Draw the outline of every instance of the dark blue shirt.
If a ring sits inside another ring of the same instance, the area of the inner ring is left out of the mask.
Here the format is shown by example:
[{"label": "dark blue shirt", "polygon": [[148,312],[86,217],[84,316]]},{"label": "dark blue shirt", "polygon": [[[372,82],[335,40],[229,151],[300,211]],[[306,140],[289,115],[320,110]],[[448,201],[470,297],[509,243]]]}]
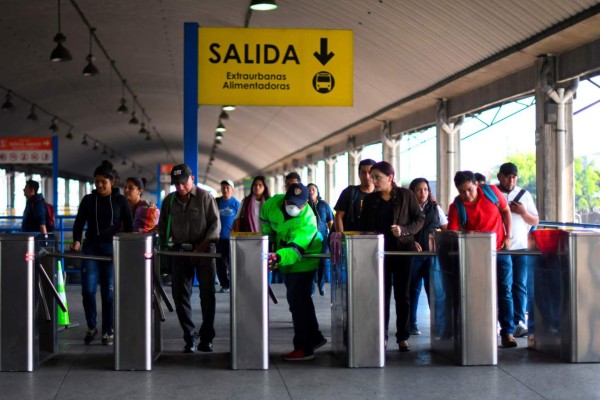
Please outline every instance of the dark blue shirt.
[{"label": "dark blue shirt", "polygon": [[44,199],[43,195],[39,193],[28,199],[27,198],[25,209],[23,214],[22,229],[25,232],[40,232],[40,225],[46,225],[46,211]]},{"label": "dark blue shirt", "polygon": [[323,238],[327,240],[328,236],[328,232],[327,223],[334,220],[333,212],[331,208],[327,202],[323,200],[318,200],[316,205],[310,201],[308,202],[315,213],[317,220],[317,227]]}]

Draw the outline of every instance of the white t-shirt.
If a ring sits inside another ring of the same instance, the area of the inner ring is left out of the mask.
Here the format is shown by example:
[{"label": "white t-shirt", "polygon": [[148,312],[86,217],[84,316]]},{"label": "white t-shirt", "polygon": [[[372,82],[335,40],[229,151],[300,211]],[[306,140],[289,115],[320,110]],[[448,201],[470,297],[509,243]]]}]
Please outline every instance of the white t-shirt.
[{"label": "white t-shirt", "polygon": [[[528,242],[528,234],[531,228],[531,226],[526,223],[522,216],[515,213],[511,213],[512,219],[512,238],[510,250],[526,249]],[[538,212],[534,201],[530,193],[527,190],[519,200],[520,203],[523,204],[528,213],[537,216]],[[520,187],[516,186],[510,193],[502,193],[509,203],[517,196],[521,189]]]}]

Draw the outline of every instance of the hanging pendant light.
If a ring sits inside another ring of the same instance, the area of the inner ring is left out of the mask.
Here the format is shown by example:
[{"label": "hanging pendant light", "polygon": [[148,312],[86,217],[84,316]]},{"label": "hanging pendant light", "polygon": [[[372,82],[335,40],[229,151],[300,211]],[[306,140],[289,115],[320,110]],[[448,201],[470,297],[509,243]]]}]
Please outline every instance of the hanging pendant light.
[{"label": "hanging pendant light", "polygon": [[219,121],[219,122],[216,128],[216,132],[225,132],[226,130],[226,128],[220,120]]},{"label": "hanging pendant light", "polygon": [[61,44],[66,41],[66,37],[62,34],[61,29],[61,21],[60,4],[60,0],[58,0],[58,31],[53,40],[57,43],[57,45],[51,54],[50,58],[52,62],[60,62],[71,61],[72,57],[68,49]]},{"label": "hanging pendant light", "polygon": [[52,117],[54,118],[51,121],[51,125],[49,126],[49,130],[54,133],[56,133],[58,131],[58,127],[56,123],[56,117]]},{"label": "hanging pendant light", "polygon": [[88,136],[84,134],[83,140],[82,140],[81,144],[85,146],[89,145],[88,144],[87,137]]},{"label": "hanging pendant light", "polygon": [[268,11],[276,9],[278,7],[275,0],[252,0],[250,5],[250,9],[254,11]]},{"label": "hanging pendant light", "polygon": [[65,138],[66,138],[70,140],[74,139],[72,138],[74,137],[72,132],[73,128],[70,128],[68,132],[65,136]]},{"label": "hanging pendant light", "polygon": [[5,100],[5,101],[2,106],[2,110],[5,111],[14,111],[15,109],[15,107],[13,103],[12,102],[12,92],[9,90],[6,95]]},{"label": "hanging pendant light", "polygon": [[87,77],[90,76],[94,76],[99,75],[100,72],[94,63],[95,58],[92,53],[92,45],[93,33],[95,30],[95,28],[90,27],[89,44],[89,53],[86,58],[88,64],[83,68],[82,74]]},{"label": "hanging pendant light", "polygon": [[224,105],[222,108],[222,110],[226,111],[230,112],[228,111],[233,111],[237,108],[233,105]]},{"label": "hanging pendant light", "polygon": [[122,83],[122,97],[120,101],[120,105],[117,110],[117,111],[119,114],[123,114],[128,112],[128,108],[126,105],[126,100],[124,96],[126,80],[123,80]]},{"label": "hanging pendant light", "polygon": [[140,134],[147,134],[149,133],[145,127],[145,121],[144,123],[145,117],[145,110],[142,109],[141,118],[142,118],[141,127],[138,132]]},{"label": "hanging pendant light", "polygon": [[28,116],[27,115],[27,120],[34,122],[37,122],[39,118],[35,112],[35,106],[36,105],[32,104],[30,112]]},{"label": "hanging pendant light", "polygon": [[139,121],[136,116],[136,106],[137,98],[135,95],[133,98],[133,110],[131,114],[131,117],[129,121],[129,124],[136,125],[140,122]]}]

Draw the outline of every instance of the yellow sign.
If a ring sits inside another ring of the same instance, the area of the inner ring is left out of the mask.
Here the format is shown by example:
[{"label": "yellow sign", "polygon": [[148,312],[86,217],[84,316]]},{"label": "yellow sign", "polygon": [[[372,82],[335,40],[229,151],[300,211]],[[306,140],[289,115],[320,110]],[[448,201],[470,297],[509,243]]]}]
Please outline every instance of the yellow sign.
[{"label": "yellow sign", "polygon": [[225,104],[275,106],[353,106],[353,32],[348,30],[268,29],[242,28],[199,28],[199,87],[198,96],[200,105],[221,105]]}]

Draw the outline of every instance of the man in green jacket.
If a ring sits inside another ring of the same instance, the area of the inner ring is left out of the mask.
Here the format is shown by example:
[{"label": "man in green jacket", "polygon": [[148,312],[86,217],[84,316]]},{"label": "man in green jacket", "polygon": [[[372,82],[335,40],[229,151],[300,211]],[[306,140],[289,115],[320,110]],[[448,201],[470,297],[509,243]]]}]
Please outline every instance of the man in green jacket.
[{"label": "man in green jacket", "polygon": [[293,183],[287,190],[286,194],[275,195],[265,202],[260,215],[263,234],[269,235],[270,242],[275,246],[276,252],[269,254],[269,265],[277,266],[284,276],[287,293],[287,298],[292,316],[294,328],[293,351],[282,356],[283,360],[294,361],[301,361],[314,359],[314,350],[324,345],[327,341],[320,332],[312,299],[312,285],[319,262],[318,258],[302,258],[307,254],[321,254],[323,238],[317,229],[316,218],[311,208],[306,206],[308,199],[308,190],[302,183]]}]

